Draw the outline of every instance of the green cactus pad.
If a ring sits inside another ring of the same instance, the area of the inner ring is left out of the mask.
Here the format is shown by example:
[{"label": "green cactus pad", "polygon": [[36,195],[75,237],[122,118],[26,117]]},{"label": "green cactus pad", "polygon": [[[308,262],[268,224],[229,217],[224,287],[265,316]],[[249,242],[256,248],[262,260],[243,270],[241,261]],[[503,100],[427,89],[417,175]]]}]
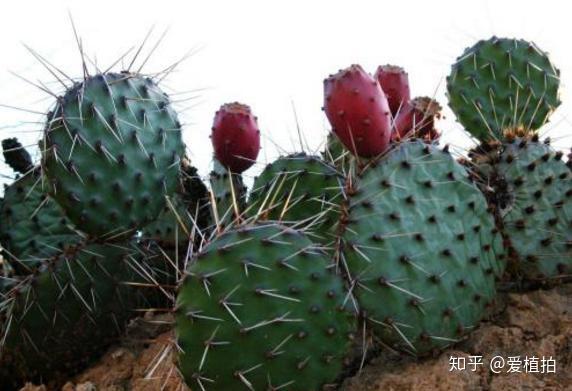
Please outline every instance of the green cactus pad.
[{"label": "green cactus pad", "polygon": [[343,238],[340,244],[339,267],[346,271],[359,306],[374,332],[382,341],[395,348],[419,355],[450,345],[476,326],[495,296],[495,275],[502,274],[502,240],[495,227],[494,220],[488,213],[485,199],[476,186],[470,182],[468,173],[447,151],[418,141],[408,141],[400,144],[353,179],[354,188],[348,188],[347,214],[340,221]]},{"label": "green cactus pad", "polygon": [[541,50],[533,43],[522,40],[492,37],[488,40],[482,40],[466,50],[453,65],[451,73],[446,80],[450,106],[456,115],[459,122],[475,137],[482,141],[498,139],[502,141],[504,130],[522,128],[533,133],[547,122],[550,115],[560,104],[558,93],[560,81],[560,73],[551,62],[547,54]]},{"label": "green cactus pad", "polygon": [[348,351],[355,329],[354,316],[343,309],[345,294],[342,281],[328,269],[328,258],[301,233],[282,226],[267,224],[229,230],[209,244],[188,271],[188,275],[180,288],[176,313],[176,331],[180,348],[179,367],[188,385],[193,388],[215,390],[267,389],[318,390],[325,384],[334,382],[341,371],[343,360]]},{"label": "green cactus pad", "polygon": [[[223,227],[229,225],[236,220],[236,213],[233,198],[233,191],[239,215],[243,213],[246,205],[246,199],[247,189],[243,182],[242,175],[235,173],[230,173],[228,169],[221,164],[217,159],[213,159],[213,169],[210,174],[210,183],[214,198],[214,203],[213,208],[216,208],[219,226]],[[215,223],[214,215],[212,219]]]},{"label": "green cactus pad", "polygon": [[156,241],[162,248],[186,247],[190,236],[195,229],[206,230],[209,222],[210,212],[209,210],[207,190],[197,173],[196,168],[189,166],[184,169],[181,188],[173,196],[168,198],[167,204],[162,212],[155,221],[145,227],[142,231],[142,238]]},{"label": "green cactus pad", "polygon": [[[140,283],[149,283],[148,277],[154,273],[139,257],[139,252],[128,244],[118,245],[91,244],[77,246],[48,260],[34,274],[19,278],[20,282],[6,294],[0,312],[0,384],[5,385],[23,386],[23,381],[58,379],[60,375],[72,373],[79,369],[104,350],[124,329],[128,320],[137,314],[136,309],[147,308],[144,293],[146,289],[136,285]],[[149,287],[151,292],[157,291]]]},{"label": "green cactus pad", "polygon": [[185,150],[181,138],[181,126],[168,98],[151,79],[129,73],[107,73],[89,77],[69,90],[58,102],[53,113],[49,114],[42,147],[43,155],[42,163],[50,183],[50,191],[72,221],[84,231],[95,236],[115,236],[143,226],[155,219],[165,205],[165,197],[175,192],[178,177],[180,158]]},{"label": "green cactus pad", "polygon": [[279,158],[272,163],[268,164],[259,176],[255,179],[249,201],[248,209],[249,215],[269,220],[280,221],[284,224],[301,229],[306,228],[315,235],[314,239],[324,243],[332,240],[331,230],[338,218],[340,210],[339,205],[342,201],[343,178],[334,167],[316,156],[309,156],[303,153],[299,153]]},{"label": "green cactus pad", "polygon": [[352,155],[350,153],[344,146],[338,138],[333,132],[330,132],[327,137],[326,145],[324,150],[322,154],[323,159],[333,165],[340,173],[345,174],[349,172],[349,166]]},{"label": "green cactus pad", "polygon": [[40,169],[35,169],[5,188],[4,200],[0,207],[0,241],[2,245],[4,259],[9,262],[18,274],[29,274],[44,260],[58,253],[67,246],[77,244],[82,238],[75,233],[71,224],[58,204],[44,192]]},{"label": "green cactus pad", "polygon": [[571,275],[572,268],[572,174],[562,159],[563,153],[554,151],[549,145],[536,141],[529,141],[517,137],[512,142],[504,144],[494,171],[505,186],[501,189],[495,189],[497,193],[502,191],[506,193],[500,206],[504,230],[510,241],[512,253],[517,261],[518,273],[527,280],[543,280]]}]

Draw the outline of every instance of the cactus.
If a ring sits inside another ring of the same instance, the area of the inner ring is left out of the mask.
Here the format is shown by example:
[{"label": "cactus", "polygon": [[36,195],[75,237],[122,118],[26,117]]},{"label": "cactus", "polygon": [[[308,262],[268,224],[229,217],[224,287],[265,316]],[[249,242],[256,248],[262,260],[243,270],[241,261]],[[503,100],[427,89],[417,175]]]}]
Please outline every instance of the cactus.
[{"label": "cactus", "polygon": [[210,174],[210,182],[212,194],[214,201],[211,206],[213,215],[216,214],[212,219],[216,224],[221,229],[235,221],[240,220],[246,205],[246,199],[247,189],[243,182],[241,174],[235,173],[226,168],[216,159],[213,160],[213,169]]},{"label": "cactus", "polygon": [[153,240],[164,249],[172,249],[176,247],[184,248],[188,246],[188,240],[194,230],[206,231],[210,222],[210,212],[208,209],[208,198],[207,189],[198,175],[196,168],[187,163],[183,159],[182,170],[182,176],[181,183],[177,192],[171,197],[167,198],[167,204],[164,209],[155,221],[145,227],[142,231],[142,238]]},{"label": "cactus", "polygon": [[229,168],[232,172],[241,173],[253,165],[257,158],[260,148],[260,132],[258,128],[257,119],[252,113],[249,106],[235,102],[236,103],[225,104],[216,112],[212,132],[211,138],[215,153],[216,159],[225,167]]},{"label": "cactus", "polygon": [[511,270],[520,279],[524,279],[529,282],[546,282],[555,281],[569,275],[572,270],[572,232],[570,228],[572,224],[572,174],[562,159],[564,153],[554,151],[549,145],[539,142],[537,137],[513,137],[488,153],[480,153],[474,157],[480,178],[484,178],[483,188],[488,189],[487,194],[491,204],[497,208],[502,220],[502,229],[510,246],[510,259],[513,263]]},{"label": "cactus", "polygon": [[402,67],[391,65],[384,65],[378,67],[374,76],[385,94],[387,98],[392,115],[395,119],[399,113],[411,99],[408,75]]},{"label": "cactus", "polygon": [[468,172],[445,150],[414,140],[398,144],[378,161],[371,164],[355,178],[350,178],[346,191],[348,198],[339,226],[341,236],[337,257],[338,267],[346,273],[359,307],[377,336],[387,344],[413,354],[422,355],[451,344],[477,325],[495,296],[495,277],[501,274],[503,269],[502,240],[495,227],[493,217],[488,213],[485,199],[476,186],[470,182]]},{"label": "cactus", "polygon": [[80,244],[45,261],[34,274],[19,277],[18,283],[7,292],[0,308],[0,383],[6,387],[23,386],[24,380],[57,380],[61,376],[78,370],[108,346],[123,330],[128,320],[136,314],[136,309],[146,307],[140,283],[150,283],[140,275],[154,275],[149,266],[139,260],[139,252],[126,244]]},{"label": "cactus", "polygon": [[18,274],[29,274],[45,260],[56,254],[66,247],[78,243],[82,238],[78,235],[58,204],[44,192],[40,168],[36,168],[10,185],[5,188],[4,199],[0,207],[0,242],[2,246],[2,254],[5,260],[11,264]]},{"label": "cactus", "polygon": [[455,113],[458,120],[468,132],[481,141],[502,140],[505,130],[520,128],[533,132],[540,128],[547,121],[549,116],[560,103],[558,93],[560,73],[551,62],[547,55],[533,43],[522,40],[493,37],[477,42],[473,47],[467,48],[452,67],[451,75],[446,79],[450,107]]},{"label": "cactus", "polygon": [[68,90],[58,102],[53,112],[49,114],[41,149],[43,153],[42,165],[50,182],[50,191],[73,223],[89,234],[97,236],[114,237],[125,235],[155,219],[165,205],[165,198],[174,192],[178,178],[180,159],[185,148],[181,140],[181,127],[167,97],[152,80],[137,74],[124,72],[100,74],[88,77]]},{"label": "cactus", "polygon": [[315,156],[309,156],[304,153],[298,153],[278,158],[274,163],[268,164],[261,174],[255,179],[249,200],[248,213],[262,219],[280,221],[284,224],[300,229],[306,229],[313,234],[313,239],[321,243],[331,242],[333,235],[331,228],[338,219],[339,211],[339,204],[343,200],[342,191],[343,179],[333,166]]},{"label": "cactus", "polygon": [[354,316],[342,308],[345,296],[342,281],[328,270],[328,260],[317,246],[301,233],[272,223],[237,228],[225,233],[209,244],[190,267],[179,292],[176,311],[176,329],[179,348],[179,368],[188,385],[212,390],[263,389],[317,390],[324,385],[335,381],[340,372],[355,329]]},{"label": "cactus", "polygon": [[470,153],[479,184],[497,215],[497,221],[510,247],[510,273],[527,282],[554,282],[568,274],[572,266],[570,226],[572,222],[571,185],[570,173],[562,159],[563,153],[554,151],[550,146],[539,142],[537,133],[539,128],[549,120],[549,116],[560,103],[558,95],[560,81],[559,72],[551,62],[547,54],[531,43],[521,40],[493,38],[487,41],[481,41],[465,52],[454,65],[448,84],[450,105],[459,120],[482,143]]},{"label": "cactus", "polygon": [[325,146],[324,150],[321,154],[323,160],[324,160],[336,168],[338,172],[344,175],[349,171],[351,157],[350,152],[346,150],[341,142],[335,134],[330,132],[327,137]]},{"label": "cactus", "polygon": [[334,132],[350,152],[361,157],[372,157],[380,154],[387,149],[391,133],[391,115],[388,101],[377,81],[363,70],[360,65],[353,65],[324,80],[324,110]]},{"label": "cactus", "polygon": [[441,112],[442,108],[436,100],[428,97],[418,97],[410,101],[406,102],[394,122],[394,129],[392,135],[392,141],[398,141],[403,140],[411,137],[424,139],[430,141],[434,141],[438,140],[440,136],[439,132],[435,128],[435,120],[441,118]]},{"label": "cactus", "polygon": [[16,172],[21,174],[25,174],[33,169],[33,165],[32,160],[29,154],[19,141],[15,138],[10,138],[2,140],[2,146],[4,158],[7,164]]}]

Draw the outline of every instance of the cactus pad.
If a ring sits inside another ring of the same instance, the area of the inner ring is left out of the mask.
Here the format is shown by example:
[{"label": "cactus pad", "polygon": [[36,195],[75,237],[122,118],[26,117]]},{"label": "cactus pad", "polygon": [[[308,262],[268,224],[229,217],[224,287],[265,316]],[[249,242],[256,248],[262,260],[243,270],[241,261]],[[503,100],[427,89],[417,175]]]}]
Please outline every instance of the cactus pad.
[{"label": "cactus pad", "polygon": [[377,335],[386,343],[396,348],[420,355],[448,346],[476,326],[495,296],[495,274],[501,274],[503,266],[499,260],[502,248],[502,241],[488,212],[486,201],[476,186],[469,181],[467,172],[448,152],[418,141],[405,141],[353,179],[353,187],[347,189],[348,199],[340,229],[343,233],[338,266],[346,270],[360,309]]},{"label": "cactus pad", "polygon": [[191,267],[178,295],[176,327],[180,349],[179,367],[188,385],[211,390],[266,389],[317,390],[325,384],[334,382],[342,369],[342,361],[348,350],[354,331],[354,317],[341,307],[345,297],[342,281],[328,269],[328,259],[301,233],[281,226],[265,224],[239,228],[225,233],[209,244]]},{"label": "cactus pad", "polygon": [[544,280],[569,275],[572,269],[572,174],[563,160],[563,152],[556,152],[550,146],[540,142],[523,138],[516,138],[504,144],[492,172],[498,178],[488,181],[497,185],[495,192],[503,223],[503,229],[511,245],[511,253],[517,262],[517,273],[528,280]]},{"label": "cactus pad", "polygon": [[332,240],[329,231],[339,217],[339,204],[342,200],[343,178],[334,167],[316,156],[309,156],[303,153],[299,153],[282,157],[267,165],[261,174],[255,179],[249,202],[248,214],[257,215],[263,219],[280,221],[287,225],[301,229],[306,227],[320,238],[320,242]]},{"label": "cactus pad", "polygon": [[72,226],[57,203],[42,190],[43,185],[40,170],[35,169],[5,188],[5,197],[0,208],[0,239],[3,249],[3,256],[19,274],[28,274],[44,260],[51,257],[61,251],[64,247],[78,243],[82,238],[75,233]]},{"label": "cactus pad", "polygon": [[447,86],[450,106],[460,123],[475,137],[482,141],[503,139],[503,132],[507,129],[512,129],[521,127],[533,132],[537,130],[548,121],[548,117],[560,103],[558,92],[560,81],[560,73],[551,62],[547,54],[541,50],[533,43],[522,40],[493,37],[488,40],[482,40],[466,50],[456,61],[447,80]]},{"label": "cactus pad", "polygon": [[115,236],[143,226],[158,216],[165,204],[165,196],[172,195],[176,187],[179,170],[179,163],[185,147],[181,139],[181,126],[168,98],[151,79],[129,73],[107,73],[89,77],[66,92],[49,115],[45,131],[42,163],[50,183],[50,191],[72,221],[87,233],[99,236]]}]

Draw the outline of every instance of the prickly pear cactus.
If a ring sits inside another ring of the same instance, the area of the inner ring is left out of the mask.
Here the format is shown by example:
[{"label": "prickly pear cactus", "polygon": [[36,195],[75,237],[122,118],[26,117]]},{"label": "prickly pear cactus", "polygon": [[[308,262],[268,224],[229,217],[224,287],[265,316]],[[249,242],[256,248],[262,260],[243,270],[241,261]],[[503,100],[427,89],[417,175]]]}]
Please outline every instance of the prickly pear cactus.
[{"label": "prickly pear cactus", "polygon": [[122,332],[128,320],[136,314],[138,308],[146,308],[143,299],[143,288],[137,287],[138,283],[149,282],[138,275],[151,272],[138,258],[138,252],[128,245],[93,244],[89,245],[81,244],[42,263],[42,267],[33,274],[20,278],[19,283],[6,294],[0,308],[0,382],[5,388],[23,386],[23,381],[58,379],[60,375],[72,373],[79,369],[100,353]]},{"label": "prickly pear cactus", "polygon": [[471,183],[467,172],[448,152],[419,141],[406,141],[398,145],[380,160],[352,179],[353,186],[347,188],[348,199],[339,227],[342,236],[338,258],[338,267],[347,274],[359,307],[377,336],[386,343],[398,349],[419,355],[450,345],[476,326],[495,296],[495,276],[503,273],[502,240],[488,211],[486,201],[476,186]]},{"label": "prickly pear cactus", "polygon": [[346,296],[341,280],[328,269],[328,259],[304,234],[279,225],[266,224],[237,228],[225,233],[209,244],[188,271],[188,275],[179,292],[176,313],[176,328],[180,349],[179,368],[189,386],[214,390],[263,389],[318,390],[324,385],[335,381],[342,368],[342,364],[354,332],[354,317],[342,308]]},{"label": "prickly pear cactus", "polygon": [[214,215],[214,209],[216,208],[216,217],[213,216],[213,221],[220,226],[226,226],[237,220],[236,212],[241,215],[244,211],[246,204],[246,199],[247,189],[243,182],[242,174],[232,173],[217,160],[213,158],[213,169],[210,174],[210,182],[211,188],[214,198],[214,202],[212,206]]},{"label": "prickly pear cactus", "polygon": [[563,153],[554,151],[548,144],[539,142],[537,138],[517,137],[504,143],[492,160],[488,155],[476,160],[479,169],[485,174],[480,176],[490,178],[488,185],[492,187],[494,198],[490,202],[497,207],[502,218],[503,231],[509,239],[511,260],[515,261],[516,273],[521,277],[529,281],[543,281],[564,277],[572,271],[572,176],[563,159]]},{"label": "prickly pear cactus", "polygon": [[314,234],[314,240],[326,243],[331,241],[333,237],[332,227],[338,219],[340,209],[339,205],[343,199],[343,178],[333,166],[316,156],[309,156],[304,153],[298,153],[279,158],[275,161],[267,165],[260,175],[255,179],[249,201],[248,212],[260,219],[279,221],[285,224],[300,229],[305,228]]},{"label": "prickly pear cactus", "polygon": [[327,137],[326,145],[324,150],[321,155],[323,159],[335,167],[338,171],[344,175],[349,172],[349,169],[351,157],[350,152],[346,150],[341,142],[334,133],[330,132]]},{"label": "prickly pear cactus", "polygon": [[20,274],[29,274],[45,260],[62,251],[65,247],[77,244],[81,239],[57,203],[44,192],[42,179],[39,167],[5,188],[4,200],[0,206],[0,242],[2,246],[2,254],[5,260]]},{"label": "prickly pear cactus", "polygon": [[457,60],[447,81],[447,87],[450,106],[465,129],[481,141],[498,139],[502,141],[504,129],[523,128],[534,131],[538,129],[547,121],[550,114],[560,103],[558,93],[560,73],[551,62],[548,56],[533,43],[522,40],[493,37],[487,40],[482,40],[466,50]]},{"label": "prickly pear cactus", "polygon": [[164,209],[155,221],[145,227],[142,231],[142,238],[156,241],[162,248],[186,247],[190,238],[196,229],[203,231],[207,229],[210,219],[207,189],[198,175],[196,168],[189,165],[183,168],[180,189],[171,197],[168,197],[167,204]]},{"label": "prickly pear cactus", "polygon": [[53,112],[49,114],[42,147],[43,155],[42,164],[50,181],[50,191],[72,221],[84,231],[92,235],[112,237],[145,225],[155,219],[165,205],[165,196],[172,195],[177,185],[180,159],[184,151],[184,145],[181,140],[181,126],[168,98],[151,79],[133,73],[107,73],[88,77],[67,91],[57,104]]}]

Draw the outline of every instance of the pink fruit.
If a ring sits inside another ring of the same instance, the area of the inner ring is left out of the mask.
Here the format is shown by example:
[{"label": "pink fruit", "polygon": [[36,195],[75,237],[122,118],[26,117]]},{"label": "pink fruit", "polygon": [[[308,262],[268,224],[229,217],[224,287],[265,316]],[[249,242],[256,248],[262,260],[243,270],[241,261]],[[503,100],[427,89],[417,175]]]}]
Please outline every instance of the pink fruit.
[{"label": "pink fruit", "polygon": [[418,97],[406,103],[398,115],[394,122],[394,129],[392,135],[392,140],[397,141],[411,137],[414,137],[431,140],[435,140],[439,138],[440,134],[435,128],[435,118],[441,118],[441,107],[437,101],[427,97]]},{"label": "pink fruit", "polygon": [[378,67],[374,77],[379,83],[387,98],[392,115],[395,117],[399,111],[403,109],[405,104],[410,101],[410,91],[408,75],[400,66],[384,65]]},{"label": "pink fruit", "polygon": [[386,96],[376,80],[358,65],[353,65],[348,68],[341,70],[336,74],[331,76],[324,81],[324,110],[334,132],[345,146],[355,155],[363,157],[372,157],[378,155],[387,149],[391,133],[391,122],[389,105]]},{"label": "pink fruit", "polygon": [[260,148],[260,132],[258,128],[256,117],[252,113],[250,107],[240,103],[236,102],[222,105],[215,115],[212,130],[211,139],[214,149],[216,158],[225,166],[233,172],[240,173],[244,171],[254,164],[258,155]]}]

